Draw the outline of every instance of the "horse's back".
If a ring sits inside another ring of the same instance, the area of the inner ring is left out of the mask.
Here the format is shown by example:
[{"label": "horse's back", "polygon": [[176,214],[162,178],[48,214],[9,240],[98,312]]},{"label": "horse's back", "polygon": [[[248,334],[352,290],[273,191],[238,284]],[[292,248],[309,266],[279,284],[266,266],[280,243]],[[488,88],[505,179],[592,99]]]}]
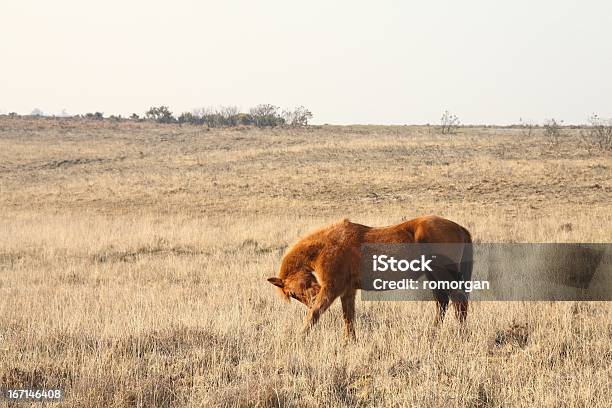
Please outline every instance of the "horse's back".
[{"label": "horse's back", "polygon": [[438,216],[430,215],[428,216],[419,217],[409,221],[411,228],[414,232],[414,236],[415,242],[424,243],[471,243],[471,236],[468,230],[453,221]]},{"label": "horse's back", "polygon": [[466,243],[471,242],[470,233],[462,226],[454,222],[438,216],[432,215],[428,215],[412,219],[396,225],[385,227],[368,227],[364,234],[364,243]]}]

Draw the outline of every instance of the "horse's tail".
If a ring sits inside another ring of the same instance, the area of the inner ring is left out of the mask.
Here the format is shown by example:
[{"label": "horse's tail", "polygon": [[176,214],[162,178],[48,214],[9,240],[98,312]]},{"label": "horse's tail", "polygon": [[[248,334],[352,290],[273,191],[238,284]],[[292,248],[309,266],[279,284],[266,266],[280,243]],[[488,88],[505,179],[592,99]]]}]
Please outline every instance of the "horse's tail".
[{"label": "horse's tail", "polygon": [[472,276],[473,266],[473,257],[472,238],[470,232],[466,229],[462,227],[462,229],[465,235],[465,246],[464,246],[459,268],[459,281],[470,281]]}]

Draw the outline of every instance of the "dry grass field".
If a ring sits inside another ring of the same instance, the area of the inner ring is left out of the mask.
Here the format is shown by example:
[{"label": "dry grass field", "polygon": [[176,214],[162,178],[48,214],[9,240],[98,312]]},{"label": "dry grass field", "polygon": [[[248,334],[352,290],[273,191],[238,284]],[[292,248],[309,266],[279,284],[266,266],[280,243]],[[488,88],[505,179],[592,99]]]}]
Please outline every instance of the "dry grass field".
[{"label": "dry grass field", "polygon": [[609,303],[547,302],[473,303],[465,335],[451,314],[437,333],[430,329],[436,311],[430,302],[357,302],[357,343],[342,348],[342,317],[339,303],[333,306],[305,341],[297,335],[306,311],[297,303],[283,304],[266,278],[275,275],[285,248],[310,229],[344,218],[371,225],[386,225],[431,212],[451,219],[471,229],[476,242],[612,242],[612,155],[586,149],[576,130],[566,129],[560,145],[552,148],[539,131],[527,138],[519,128],[461,128],[456,135],[439,135],[430,127],[327,126],[298,129],[257,129],[207,130],[203,127],[46,119],[0,119],[0,387],[65,388],[67,407],[181,406],[294,407],[413,406],[436,407],[607,407],[612,406],[612,307]]}]

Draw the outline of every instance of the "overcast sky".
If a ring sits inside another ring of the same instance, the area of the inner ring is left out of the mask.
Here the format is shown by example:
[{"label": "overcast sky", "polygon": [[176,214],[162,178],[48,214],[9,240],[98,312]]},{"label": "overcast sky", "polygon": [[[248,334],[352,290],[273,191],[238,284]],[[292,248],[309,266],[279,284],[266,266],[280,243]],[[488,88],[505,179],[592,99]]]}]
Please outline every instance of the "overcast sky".
[{"label": "overcast sky", "polygon": [[175,113],[205,106],[237,105],[244,110],[260,102],[284,106],[306,105],[314,114],[316,123],[410,124],[438,122],[444,108],[456,114],[465,123],[516,123],[522,118],[539,122],[552,117],[571,123],[583,123],[592,112],[612,118],[612,1],[440,1],[290,1],[176,0],[172,1],[0,0],[0,111],[26,113],[37,107],[48,113],[101,111],[107,114],[143,113],[151,105],[169,105]]}]

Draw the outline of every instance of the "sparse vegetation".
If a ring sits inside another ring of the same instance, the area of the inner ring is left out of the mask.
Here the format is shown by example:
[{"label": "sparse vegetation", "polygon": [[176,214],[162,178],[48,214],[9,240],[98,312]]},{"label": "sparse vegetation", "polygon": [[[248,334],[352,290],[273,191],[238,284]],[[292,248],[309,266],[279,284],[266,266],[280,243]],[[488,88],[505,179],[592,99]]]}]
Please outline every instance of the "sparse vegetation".
[{"label": "sparse vegetation", "polygon": [[102,112],[96,112],[94,113],[87,113],[84,115],[82,116],[86,119],[91,120],[100,120],[100,121],[104,119],[104,116]]},{"label": "sparse vegetation", "polygon": [[193,113],[189,112],[183,112],[177,119],[178,123],[185,124],[183,123],[200,124],[196,122],[199,118],[196,117]]},{"label": "sparse vegetation", "polygon": [[282,116],[284,123],[293,127],[298,127],[307,126],[309,121],[313,116],[311,112],[303,106],[298,106],[293,111],[289,110],[283,110]]},{"label": "sparse vegetation", "polygon": [[524,120],[522,117],[519,122],[519,127],[523,130],[522,135],[526,137],[532,137],[534,133],[534,129],[536,126],[533,121],[529,120]]},{"label": "sparse vegetation", "polygon": [[204,108],[200,110],[200,114],[196,116],[196,124],[198,120],[203,124],[205,124],[212,128],[236,126],[237,125],[239,112],[238,108],[234,106],[222,106],[217,108]]},{"label": "sparse vegetation", "polygon": [[220,117],[222,118],[225,125],[230,127],[238,125],[238,118],[239,110],[237,106],[225,106],[220,109]]},{"label": "sparse vegetation", "polygon": [[254,125],[260,127],[273,127],[283,125],[285,122],[279,112],[279,107],[269,104],[260,104],[255,107],[251,108],[250,113],[253,120]]},{"label": "sparse vegetation", "polygon": [[172,123],[176,122],[176,120],[171,112],[167,106],[161,106],[159,107],[152,107],[145,113],[145,117],[158,123],[165,124]]},{"label": "sparse vegetation", "polygon": [[544,130],[544,136],[549,144],[554,147],[558,146],[560,142],[562,136],[562,132],[561,125],[564,121],[558,121],[553,118],[546,120],[543,126]]},{"label": "sparse vegetation", "polygon": [[612,119],[605,120],[601,118],[598,115],[594,114],[588,118],[588,124],[585,130],[582,134],[583,139],[589,147],[593,146],[602,151],[608,151],[612,150]]},{"label": "sparse vegetation", "polygon": [[[249,113],[241,113],[238,107],[231,105],[214,108],[208,107],[182,113],[176,118],[167,106],[153,107],[148,110],[145,114],[145,118],[161,124],[169,124],[173,123],[197,125],[203,125],[213,128],[233,127],[238,125],[262,127],[274,127],[283,126],[300,127],[307,126],[313,116],[312,112],[301,105],[293,110],[284,110],[280,114],[280,108],[270,104],[262,104],[250,109]],[[135,120],[139,120],[138,114],[131,114],[130,119]]]},{"label": "sparse vegetation", "polygon": [[[306,311],[298,304],[284,305],[265,279],[276,271],[286,246],[311,229],[345,217],[370,225],[389,225],[421,214],[437,213],[467,226],[479,242],[611,242],[612,225],[610,159],[607,151],[583,152],[576,130],[568,129],[567,149],[550,151],[547,139],[538,131],[527,144],[512,128],[464,128],[448,142],[423,127],[325,126],[303,130],[214,128],[203,137],[201,130],[153,123],[0,117],[0,162],[2,167],[0,203],[0,368],[0,388],[65,387],[64,407],[294,406],[299,407],[371,406],[464,407],[533,406],[609,407],[612,304],[604,302],[474,302],[464,334],[454,319],[447,319],[435,336],[431,330],[435,309],[427,302],[358,302],[358,343],[341,348],[342,307],[336,302],[305,342],[297,335]],[[235,286],[229,278],[236,276],[243,279]],[[502,150],[513,160],[499,157]],[[68,133],[59,123],[72,127]]]},{"label": "sparse vegetation", "polygon": [[452,114],[447,110],[443,114],[440,121],[441,123],[440,130],[441,134],[451,134],[455,133],[457,129],[460,125],[460,120],[456,115]]}]

